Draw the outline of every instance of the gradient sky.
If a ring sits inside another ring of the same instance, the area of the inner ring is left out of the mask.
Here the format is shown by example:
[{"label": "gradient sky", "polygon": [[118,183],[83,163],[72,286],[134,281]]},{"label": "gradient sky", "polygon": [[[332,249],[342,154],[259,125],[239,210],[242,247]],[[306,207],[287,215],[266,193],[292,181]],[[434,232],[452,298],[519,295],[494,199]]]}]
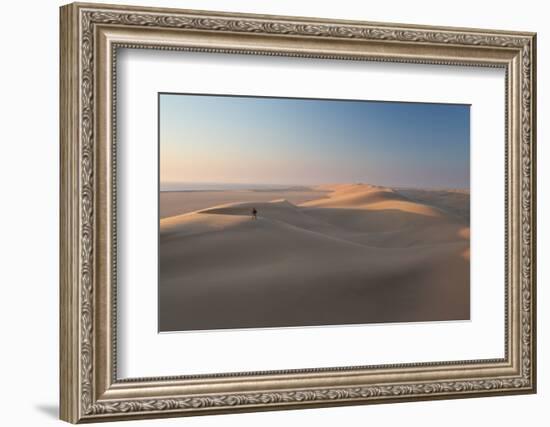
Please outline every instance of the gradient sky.
[{"label": "gradient sky", "polygon": [[271,98],[170,94],[160,94],[160,175],[161,185],[168,183],[223,183],[305,185],[361,182],[387,186],[469,188],[470,107],[465,105]]}]

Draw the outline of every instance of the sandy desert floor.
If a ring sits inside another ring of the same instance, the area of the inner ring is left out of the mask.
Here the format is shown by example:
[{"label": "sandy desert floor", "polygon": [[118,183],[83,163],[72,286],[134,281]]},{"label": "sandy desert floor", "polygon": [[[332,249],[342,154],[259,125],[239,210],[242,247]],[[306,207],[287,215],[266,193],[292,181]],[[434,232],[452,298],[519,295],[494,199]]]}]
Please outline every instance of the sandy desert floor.
[{"label": "sandy desert floor", "polygon": [[[308,189],[268,191],[220,191],[161,193],[159,312],[159,330],[164,331],[394,322],[464,320],[470,317],[469,245],[469,195],[468,191],[395,189],[361,184],[342,184]],[[252,207],[257,209],[258,217],[255,221],[251,215]]]}]

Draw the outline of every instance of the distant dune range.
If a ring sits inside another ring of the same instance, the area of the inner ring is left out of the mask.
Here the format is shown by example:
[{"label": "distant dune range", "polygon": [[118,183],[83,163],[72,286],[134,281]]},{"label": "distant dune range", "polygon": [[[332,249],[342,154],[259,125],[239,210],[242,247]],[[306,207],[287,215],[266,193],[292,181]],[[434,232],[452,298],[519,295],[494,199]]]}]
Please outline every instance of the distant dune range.
[{"label": "distant dune range", "polygon": [[[343,184],[295,190],[161,193],[159,317],[161,331],[391,322],[463,320],[470,318],[469,239],[469,191],[396,189],[360,184]],[[250,214],[254,207],[259,213],[256,221]]]}]

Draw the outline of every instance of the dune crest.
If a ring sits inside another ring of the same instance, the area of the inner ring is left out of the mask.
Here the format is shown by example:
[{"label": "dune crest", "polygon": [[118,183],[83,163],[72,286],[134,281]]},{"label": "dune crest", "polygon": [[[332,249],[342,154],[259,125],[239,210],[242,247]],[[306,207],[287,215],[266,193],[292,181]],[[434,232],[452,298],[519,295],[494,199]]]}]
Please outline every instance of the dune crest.
[{"label": "dune crest", "polygon": [[394,210],[414,213],[427,216],[440,217],[441,213],[437,208],[413,201],[396,191],[390,188],[361,184],[325,186],[324,189],[332,192],[324,198],[303,203],[300,206],[311,207],[340,208],[346,208],[374,210]]},{"label": "dune crest", "polygon": [[171,234],[178,233],[182,236],[211,231],[223,230],[236,225],[245,221],[242,217],[223,215],[203,215],[197,212],[160,219],[160,229],[161,239]]},{"label": "dune crest", "polygon": [[253,208],[260,210],[263,212],[275,212],[283,210],[290,210],[297,209],[296,206],[285,199],[277,199],[267,202],[250,202],[230,203],[198,211],[197,213],[204,214],[235,215],[246,215],[250,216]]}]

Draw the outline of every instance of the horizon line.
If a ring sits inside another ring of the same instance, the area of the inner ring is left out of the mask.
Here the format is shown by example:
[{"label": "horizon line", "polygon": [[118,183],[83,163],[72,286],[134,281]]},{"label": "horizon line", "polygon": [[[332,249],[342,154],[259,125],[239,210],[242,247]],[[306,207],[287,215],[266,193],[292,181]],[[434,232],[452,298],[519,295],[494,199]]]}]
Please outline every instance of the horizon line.
[{"label": "horizon line", "polygon": [[[356,181],[338,182],[334,181],[314,183],[264,183],[242,182],[227,182],[205,181],[166,181],[162,182],[159,182],[159,187],[166,185],[208,185],[212,186],[219,185],[251,186],[274,187],[282,187],[286,188],[299,187],[309,187],[325,185],[368,185],[380,187],[395,188],[408,188],[431,189],[447,189],[470,190],[470,186],[429,186],[410,184],[395,184],[397,185],[375,183],[364,181]],[[163,192],[178,191],[186,191],[184,190],[163,190],[159,188],[159,191]]]}]

